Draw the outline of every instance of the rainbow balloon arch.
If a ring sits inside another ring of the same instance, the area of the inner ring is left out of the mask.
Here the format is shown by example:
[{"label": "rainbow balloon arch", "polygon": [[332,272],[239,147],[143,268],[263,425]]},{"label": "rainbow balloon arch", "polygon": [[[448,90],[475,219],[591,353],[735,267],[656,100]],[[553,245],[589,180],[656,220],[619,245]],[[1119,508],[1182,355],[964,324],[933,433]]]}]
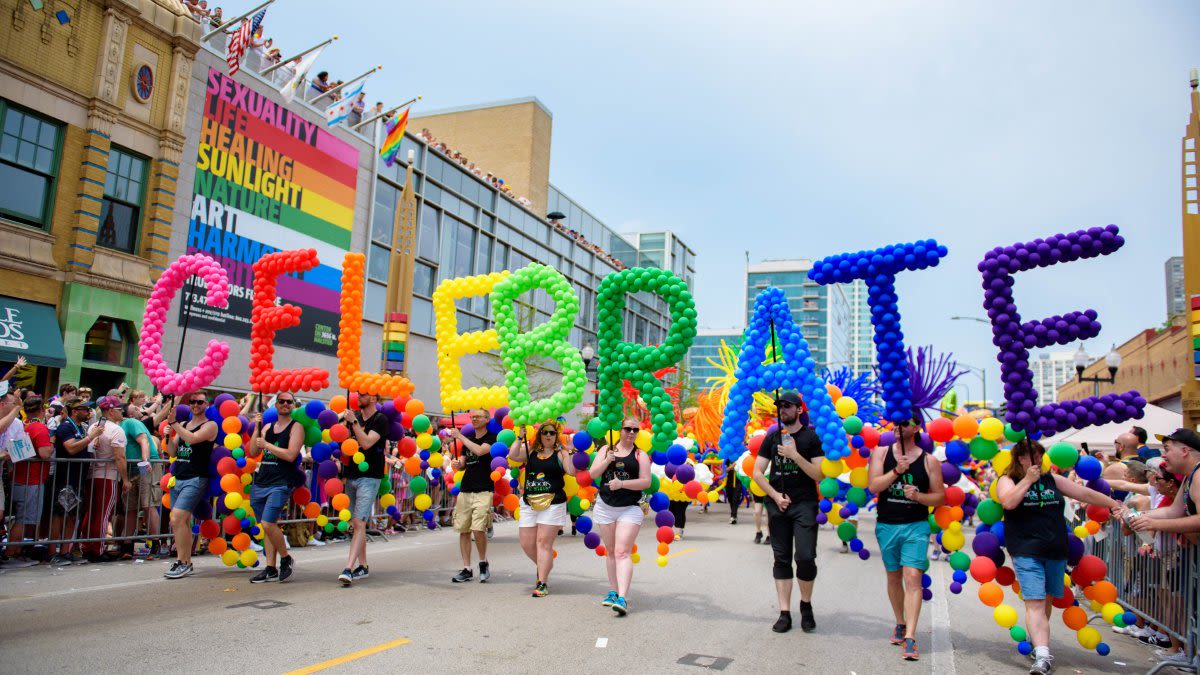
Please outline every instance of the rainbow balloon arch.
[{"label": "rainbow balloon arch", "polygon": [[[767,288],[758,295],[732,374],[707,403],[714,425],[677,419],[675,399],[659,376],[683,359],[697,332],[695,303],[687,285],[668,270],[632,267],[606,276],[598,288],[598,414],[580,430],[560,427],[578,474],[567,478],[568,507],[588,548],[606,554],[587,511],[598,495],[588,470],[599,445],[614,442],[632,392],[647,416],[635,445],[650,455],[655,469],[646,496],[655,516],[658,565],[666,567],[674,522],[670,501],[710,502],[719,499],[722,464],[758,495],[762,491],[749,480],[761,441],[772,430],[772,405],[762,392],[798,390],[823,447],[819,521],[835,526],[838,537],[867,561],[871,553],[857,534],[854,517],[871,503],[866,468],[871,449],[894,442],[893,424],[910,419],[924,403],[916,401],[914,353],[904,345],[895,276],[936,267],[949,251],[932,239],[828,257],[816,262],[808,277],[821,285],[862,281],[867,285],[878,367],[876,377],[842,378],[846,391],[830,383],[833,374],[819,372],[781,289]],[[1013,460],[1004,444],[1094,425],[1140,418],[1147,403],[1136,391],[1039,405],[1028,350],[1095,337],[1101,328],[1093,309],[1023,322],[1012,293],[1016,273],[1112,254],[1124,245],[1116,225],[993,248],[978,265],[1004,386],[1005,419],[939,416],[927,422],[918,442],[928,451],[943,450],[946,503],[930,512],[930,524],[954,571],[949,591],[960,594],[970,578],[979,583],[979,598],[1025,654],[1031,647],[1016,610],[1004,601],[1004,587],[1020,594],[1012,567],[1005,566],[1003,515],[993,487],[984,495],[962,472],[988,464],[999,473]],[[441,401],[451,409],[483,408],[493,411],[487,428],[499,438],[490,451],[496,503],[517,512],[520,465],[508,459],[519,429],[562,418],[581,404],[587,385],[581,353],[567,340],[580,308],[577,292],[557,269],[534,263],[522,269],[441,281],[433,296]],[[348,252],[343,261],[337,383],[350,394],[296,407],[291,417],[302,424],[321,489],[336,514],[329,519],[306,486],[292,495],[305,514],[328,532],[348,529],[351,511],[339,475],[339,464],[365,466],[365,456],[340,418],[363,392],[392,399],[382,405],[418,510],[430,528],[435,527],[430,485],[443,484],[455,494],[461,477],[450,470],[443,441],[407,377],[361,370],[365,256]],[[195,530],[210,541],[208,549],[233,567],[258,565],[250,540],[264,536],[248,503],[258,459],[246,447],[253,427],[232,397],[224,393],[204,414],[220,426],[212,470],[219,514],[198,514]],[[182,394],[210,387],[228,362],[229,345],[213,339],[194,368],[176,373],[162,359],[162,334],[170,302],[191,274],[205,279],[207,305],[225,307],[229,293],[227,273],[215,259],[192,253],[173,262],[158,280],[146,306],[138,357],[153,384],[166,394]],[[330,373],[319,368],[275,369],[273,361],[275,332],[299,325],[301,308],[278,302],[274,284],[279,275],[303,272],[319,264],[315,249],[272,252],[255,263],[249,388],[258,394],[322,391],[330,386]],[[1108,513],[1091,507],[1088,520],[1069,535],[1069,580],[1081,588],[1092,609],[1116,627],[1131,623],[1099,558],[1084,554],[1084,540],[1098,532]],[[662,345],[643,345],[622,340],[626,296],[642,291],[659,295],[670,309],[671,323]],[[1045,470],[1073,471],[1094,489],[1106,491],[1099,462],[1062,443],[1044,455]],[[498,351],[504,365],[505,385],[464,388],[459,363],[463,356]],[[1108,652],[1067,583],[1065,595],[1052,601],[1083,647]],[[540,288],[555,301],[554,313],[546,323],[524,332],[517,321],[516,298]],[[457,333],[455,301],[482,295],[491,303],[494,329]],[[533,357],[554,360],[564,373],[561,387],[552,396],[533,399],[525,363]],[[380,485],[380,505],[394,517],[400,515],[388,479]],[[981,520],[968,555],[962,522],[973,515]],[[191,417],[185,405],[178,407],[177,420]],[[931,581],[925,576],[925,597],[932,597]],[[274,422],[268,409],[262,423]]]}]

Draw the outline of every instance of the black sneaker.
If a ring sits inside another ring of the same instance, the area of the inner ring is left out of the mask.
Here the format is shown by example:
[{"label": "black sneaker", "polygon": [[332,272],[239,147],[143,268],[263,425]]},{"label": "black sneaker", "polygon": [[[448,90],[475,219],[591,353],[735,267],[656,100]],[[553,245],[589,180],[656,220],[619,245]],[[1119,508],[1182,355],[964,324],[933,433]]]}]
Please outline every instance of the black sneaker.
[{"label": "black sneaker", "polygon": [[755,544],[759,544],[762,542],[763,536],[762,532],[760,531],[755,533],[754,542]]},{"label": "black sneaker", "polygon": [[772,630],[777,633],[784,633],[789,631],[792,627],[792,621],[790,612],[781,612],[779,617],[772,627]]},{"label": "black sneaker", "polygon": [[801,619],[801,629],[808,634],[815,630],[816,626],[811,603],[801,601],[800,605]]},{"label": "black sneaker", "polygon": [[763,544],[769,546],[771,543],[771,538],[769,534],[764,538]]},{"label": "black sneaker", "polygon": [[463,568],[459,573],[452,578],[452,582],[457,583],[462,583],[470,581],[473,577],[473,571],[469,568]]},{"label": "black sneaker", "polygon": [[369,577],[369,570],[367,566],[361,565],[354,569],[352,575],[354,580],[365,579]]},{"label": "black sneaker", "polygon": [[267,566],[256,575],[250,578],[250,583],[254,584],[258,584],[270,582],[276,582],[280,581],[280,573],[274,566]]},{"label": "black sneaker", "polygon": [[575,524],[572,524],[571,529],[571,536],[577,536],[577,528]]},{"label": "black sneaker", "polygon": [[280,561],[278,581],[281,583],[289,579],[293,572],[294,559],[290,555],[283,557]]},{"label": "black sneaker", "polygon": [[345,568],[338,577],[338,579],[344,587],[349,587],[353,582],[353,574],[351,568]]},{"label": "black sneaker", "polygon": [[50,558],[49,564],[53,566],[68,566],[73,564],[73,559],[69,556],[65,556],[60,554],[56,554]]},{"label": "black sneaker", "polygon": [[731,517],[730,525],[735,525],[737,524],[737,520],[736,517]]},{"label": "black sneaker", "polygon": [[489,563],[486,561],[480,561],[479,565],[480,571],[480,577],[479,579],[481,583],[488,581],[491,577]]}]

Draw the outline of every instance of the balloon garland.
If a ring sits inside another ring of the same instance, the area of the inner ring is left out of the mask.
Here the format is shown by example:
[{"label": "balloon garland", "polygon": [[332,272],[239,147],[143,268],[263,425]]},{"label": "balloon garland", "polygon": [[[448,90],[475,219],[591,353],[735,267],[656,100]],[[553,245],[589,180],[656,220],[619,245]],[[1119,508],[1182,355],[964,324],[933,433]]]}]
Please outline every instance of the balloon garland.
[{"label": "balloon garland", "polygon": [[497,386],[463,388],[460,360],[466,354],[489,352],[501,348],[497,328],[458,334],[455,302],[463,298],[487,295],[502,281],[510,275],[508,271],[491,274],[442,280],[432,295],[434,313],[441,400],[443,406],[451,410],[473,408],[488,408],[508,405],[509,393],[507,387]]},{"label": "balloon garland", "polygon": [[329,387],[329,372],[323,369],[314,367],[275,370],[273,366],[274,346],[273,340],[277,330],[300,325],[301,307],[286,303],[276,306],[277,294],[276,283],[279,275],[289,273],[302,273],[318,266],[319,260],[315,248],[274,252],[266,255],[253,263],[253,295],[251,317],[251,339],[250,384],[253,391],[261,393],[276,393],[282,391],[318,391]]},{"label": "balloon garland", "polygon": [[229,287],[226,271],[213,259],[206,255],[198,253],[182,256],[170,264],[155,284],[152,292],[146,303],[139,342],[139,360],[151,382],[165,394],[180,394],[207,388],[220,373],[229,355],[229,344],[216,340],[210,340],[202,358],[196,366],[182,373],[176,373],[167,366],[162,355],[162,337],[167,314],[172,299],[192,274],[199,275],[205,280],[206,287],[205,300],[208,305],[220,308],[228,306]]},{"label": "balloon garland", "polygon": [[363,318],[363,302],[366,256],[360,253],[347,253],[343,260],[338,347],[338,379],[339,387],[351,392],[372,394],[394,399],[411,396],[415,388],[412,382],[403,376],[361,371],[361,350]]}]

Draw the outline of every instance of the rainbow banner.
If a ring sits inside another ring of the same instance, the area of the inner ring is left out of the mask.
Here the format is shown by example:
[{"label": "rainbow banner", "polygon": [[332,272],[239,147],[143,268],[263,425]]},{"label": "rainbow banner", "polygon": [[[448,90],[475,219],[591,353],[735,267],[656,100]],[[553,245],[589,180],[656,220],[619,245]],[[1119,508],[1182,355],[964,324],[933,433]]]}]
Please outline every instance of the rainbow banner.
[{"label": "rainbow banner", "polygon": [[[302,308],[301,325],[278,333],[275,343],[336,356],[342,259],[350,244],[357,180],[358,150],[325,130],[322,123],[307,120],[261,92],[240,83],[220,71],[210,68],[197,156],[193,199],[187,235],[187,253],[205,253],[215,258],[230,272],[230,305],[222,310],[194,303],[189,325],[209,332],[249,339],[253,279],[250,265],[261,256],[282,249],[316,248],[321,264],[308,272],[278,278],[278,297]],[[205,289],[190,282],[185,292],[203,297]]]},{"label": "rainbow banner", "polygon": [[385,163],[389,168],[394,163],[403,139],[409,115],[409,109],[405,108],[402,112],[386,122],[387,134],[381,147],[380,154]]}]

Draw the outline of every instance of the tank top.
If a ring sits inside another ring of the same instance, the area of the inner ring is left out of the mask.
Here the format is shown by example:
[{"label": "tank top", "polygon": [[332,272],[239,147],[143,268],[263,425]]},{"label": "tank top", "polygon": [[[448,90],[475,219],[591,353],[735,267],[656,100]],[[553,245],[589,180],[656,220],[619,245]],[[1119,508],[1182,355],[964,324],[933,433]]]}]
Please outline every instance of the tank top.
[{"label": "tank top", "polygon": [[[877,522],[888,524],[906,524],[927,520],[929,515],[928,507],[905,497],[903,487],[907,485],[914,485],[922,493],[928,493],[930,488],[930,477],[927,470],[925,455],[921,454],[910,466],[907,472],[901,475],[886,489],[878,495]],[[885,473],[892,471],[898,464],[894,450],[889,448],[884,459],[883,468]]]},{"label": "tank top", "polygon": [[1052,476],[1044,475],[1029,488],[1015,509],[1005,509],[1005,540],[1010,555],[1055,560],[1067,559],[1068,555],[1067,533],[1064,509],[1064,499]]},{"label": "tank top", "polygon": [[527,496],[550,493],[554,495],[553,504],[565,503],[567,499],[565,492],[565,469],[561,464],[558,452],[552,453],[547,459],[540,459],[536,450],[528,456],[525,471],[525,482],[523,498],[528,505]]},{"label": "tank top", "polygon": [[[284,463],[292,463],[273,454],[268,450],[264,450],[260,467],[254,479],[255,485],[268,486],[285,486],[289,484],[288,469]],[[293,425],[297,423],[290,419],[288,423],[282,431],[276,433],[274,424],[268,425],[264,432],[264,439],[269,444],[285,448],[289,441]]]},{"label": "tank top", "polygon": [[[179,480],[201,477],[207,478],[209,474],[209,466],[214,445],[214,441],[204,441],[191,444],[184,442],[181,438],[174,464],[174,477]],[[209,421],[206,419],[194,428],[185,427],[189,432],[194,433]]]},{"label": "tank top", "polygon": [[608,487],[608,483],[615,478],[623,481],[636,480],[639,476],[640,467],[637,456],[638,452],[636,448],[623,457],[614,455],[614,459],[606,469],[602,477],[599,489],[599,496],[609,507],[626,507],[638,504],[642,495],[639,490],[623,489],[612,490]]},{"label": "tank top", "polygon": [[1185,512],[1187,516],[1192,516],[1197,515],[1197,507],[1191,497],[1191,489],[1193,482],[1198,470],[1200,470],[1200,465],[1196,465],[1182,484],[1177,498],[1183,499],[1185,506]]}]

